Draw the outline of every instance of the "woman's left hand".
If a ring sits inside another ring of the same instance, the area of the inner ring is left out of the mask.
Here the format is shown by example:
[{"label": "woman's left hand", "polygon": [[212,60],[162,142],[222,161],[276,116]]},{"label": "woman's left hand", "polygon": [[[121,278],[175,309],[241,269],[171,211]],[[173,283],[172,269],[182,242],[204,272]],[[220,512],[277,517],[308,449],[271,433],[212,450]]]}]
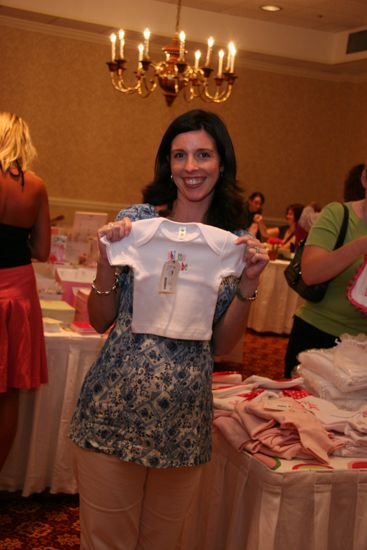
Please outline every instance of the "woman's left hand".
[{"label": "woman's left hand", "polygon": [[269,261],[269,258],[265,243],[263,243],[251,235],[245,235],[240,237],[236,240],[236,244],[246,244],[244,258],[246,264],[240,278],[245,277],[250,280],[257,280]]}]

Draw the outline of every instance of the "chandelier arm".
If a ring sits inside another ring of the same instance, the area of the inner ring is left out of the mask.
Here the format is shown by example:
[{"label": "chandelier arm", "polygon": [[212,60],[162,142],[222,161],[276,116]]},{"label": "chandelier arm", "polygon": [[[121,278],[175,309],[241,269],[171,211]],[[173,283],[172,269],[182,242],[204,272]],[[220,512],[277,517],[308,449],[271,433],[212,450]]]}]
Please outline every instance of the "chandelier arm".
[{"label": "chandelier arm", "polygon": [[116,72],[111,72],[111,77],[112,83],[115,89],[123,93],[128,94],[132,94],[136,93],[144,98],[149,96],[155,90],[157,86],[157,81],[155,73],[151,80],[148,79],[146,73],[139,70],[136,74],[137,83],[133,86],[128,86],[125,82],[122,74],[116,74]]},{"label": "chandelier arm", "polygon": [[204,96],[201,96],[205,101],[215,103],[222,103],[228,100],[231,95],[232,91],[232,87],[230,88],[220,94],[211,95],[208,93],[204,93]]},{"label": "chandelier arm", "polygon": [[[154,92],[157,86],[158,82],[158,80],[156,75],[154,72],[151,79],[148,79],[146,73],[143,77],[142,80],[141,92],[138,93],[144,97],[147,97],[152,93]],[[144,88],[145,92],[142,91],[142,88]]]},{"label": "chandelier arm", "polygon": [[116,75],[115,73],[111,73],[111,80],[114,87],[114,88],[123,93],[132,94],[138,92],[138,90],[141,85],[139,79],[137,82],[134,86],[127,86],[124,81],[122,76]]},{"label": "chandelier arm", "polygon": [[184,88],[183,92],[183,96],[185,100],[185,101],[189,102],[193,100],[196,96],[192,86],[188,86]]},{"label": "chandelier arm", "polygon": [[206,81],[201,88],[201,92],[200,97],[206,101],[211,102],[217,103],[221,103],[227,101],[231,95],[234,83],[234,79],[225,81],[224,88],[223,87],[223,82],[219,84],[216,84],[216,89],[214,93],[210,93],[208,84]]},{"label": "chandelier arm", "polygon": [[194,79],[190,79],[189,82],[183,91],[184,99],[188,102],[189,102],[196,98],[201,97],[201,85],[198,81]]}]

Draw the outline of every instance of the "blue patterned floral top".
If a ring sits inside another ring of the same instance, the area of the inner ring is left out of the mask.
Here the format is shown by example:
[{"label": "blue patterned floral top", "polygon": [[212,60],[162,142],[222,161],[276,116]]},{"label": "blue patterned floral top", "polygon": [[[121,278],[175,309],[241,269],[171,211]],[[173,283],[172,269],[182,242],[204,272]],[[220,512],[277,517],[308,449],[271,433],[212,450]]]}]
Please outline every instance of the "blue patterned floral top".
[{"label": "blue patterned floral top", "polygon": [[[123,267],[120,275],[121,299],[118,315],[115,324],[98,357],[86,376],[71,424],[70,437],[77,444],[84,448],[116,456],[125,461],[137,463],[145,466],[162,468],[198,465],[209,461],[211,456],[212,397],[211,390],[211,379],[213,363],[212,343],[205,341],[177,340],[149,334],[136,334],[131,332],[133,284],[132,270]],[[221,283],[214,319],[214,323],[220,318],[232,300],[238,282],[234,277],[228,277]],[[127,216],[134,221],[159,216],[152,205],[142,204],[120,211],[117,220]]]}]

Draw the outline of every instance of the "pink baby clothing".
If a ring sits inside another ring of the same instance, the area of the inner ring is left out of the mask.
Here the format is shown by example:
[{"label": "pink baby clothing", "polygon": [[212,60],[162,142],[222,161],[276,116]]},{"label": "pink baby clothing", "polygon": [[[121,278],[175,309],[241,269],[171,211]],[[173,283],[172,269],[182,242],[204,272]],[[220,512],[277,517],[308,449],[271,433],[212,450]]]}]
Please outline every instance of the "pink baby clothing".
[{"label": "pink baby clothing", "polygon": [[106,246],[108,258],[111,265],[127,265],[133,268],[134,276],[132,332],[154,334],[171,338],[193,340],[210,340],[212,333],[212,325],[221,278],[231,275],[239,277],[245,265],[244,258],[244,244],[235,245],[236,235],[218,228],[199,223],[178,223],[159,217],[133,222],[131,233],[120,241],[110,242],[103,237],[102,240]]},{"label": "pink baby clothing", "polygon": [[[240,403],[236,406],[233,415],[243,423],[247,432],[253,439],[258,441],[268,448],[268,453],[289,458],[296,456],[309,456],[314,457],[322,462],[328,462],[328,455],[343,444],[336,439],[332,440],[319,420],[309,411],[305,409],[300,403],[291,398],[281,398],[279,399],[264,399],[250,402]],[[282,444],[282,434],[285,439]]]}]

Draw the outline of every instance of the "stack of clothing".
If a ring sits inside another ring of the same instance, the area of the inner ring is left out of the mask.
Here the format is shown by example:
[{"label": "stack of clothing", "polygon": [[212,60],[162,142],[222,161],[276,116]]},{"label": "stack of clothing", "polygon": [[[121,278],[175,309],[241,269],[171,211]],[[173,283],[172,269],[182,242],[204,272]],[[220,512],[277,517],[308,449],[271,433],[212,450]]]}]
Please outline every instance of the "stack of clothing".
[{"label": "stack of clothing", "polygon": [[342,445],[335,448],[332,454],[336,456],[349,457],[367,457],[367,405],[365,404],[359,409],[354,411],[343,409],[328,401],[314,396],[308,396],[299,401],[305,409],[309,410],[317,418],[328,433],[330,437],[337,439]]},{"label": "stack of clothing", "polygon": [[228,375],[222,373],[219,382],[215,372],[213,378],[212,389],[214,409],[226,411],[232,411],[239,402],[252,400],[262,395],[272,397],[292,397],[296,399],[309,395],[309,392],[304,390],[302,386],[303,382],[302,378],[296,378],[279,381],[256,375],[252,375],[244,380],[233,380],[232,374]]},{"label": "stack of clothing", "polygon": [[339,407],[349,410],[358,410],[367,403],[367,336],[362,334],[358,336],[342,335],[335,347],[330,349],[313,349],[300,353],[298,357],[300,364],[297,370],[303,379],[305,388],[315,395],[333,403]]},{"label": "stack of clothing", "polygon": [[232,413],[217,415],[213,423],[231,443],[237,450],[245,450],[253,454],[260,453],[287,459],[298,458],[308,459],[312,458],[322,463],[328,463],[328,455],[333,453],[338,448],[343,446],[343,442],[336,438],[332,439],[315,415],[301,405],[298,401],[288,397],[282,397],[278,399],[264,397],[258,400],[244,401],[236,405]]},{"label": "stack of clothing", "polygon": [[299,458],[312,459],[324,464],[328,464],[329,456],[360,457],[367,457],[367,404],[354,411],[339,407],[329,401],[310,394],[303,386],[302,378],[283,381],[278,381],[258,376],[252,376],[237,384],[213,384],[214,418],[214,425],[231,444],[239,451],[245,451],[255,454],[260,453],[285,459]]}]

